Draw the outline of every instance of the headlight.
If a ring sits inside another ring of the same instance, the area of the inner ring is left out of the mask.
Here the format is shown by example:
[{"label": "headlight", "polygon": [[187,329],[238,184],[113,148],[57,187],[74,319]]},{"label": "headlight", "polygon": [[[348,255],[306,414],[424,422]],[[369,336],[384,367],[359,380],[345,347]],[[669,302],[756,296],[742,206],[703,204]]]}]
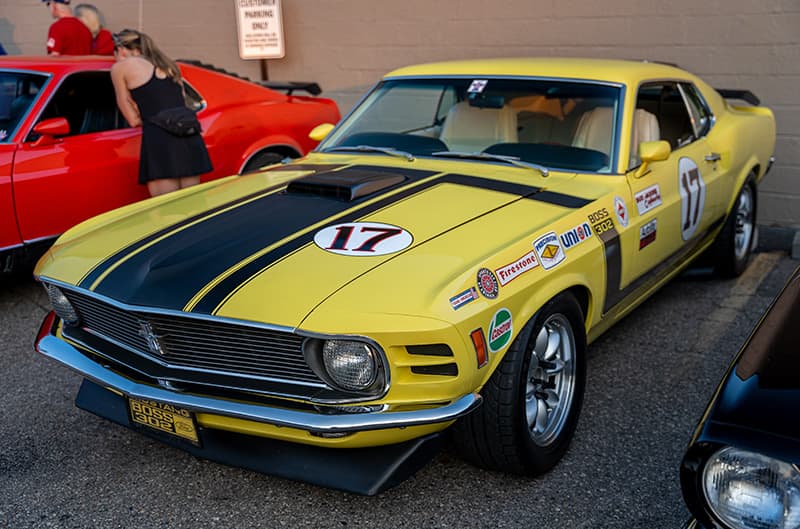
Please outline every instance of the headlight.
[{"label": "headlight", "polygon": [[706,499],[711,509],[721,520],[734,529],[791,529],[800,527],[800,473],[796,466],[753,452],[727,447],[716,452],[708,461],[703,471],[703,488]]},{"label": "headlight", "polygon": [[356,391],[368,389],[376,382],[379,369],[378,355],[368,344],[356,341],[338,340],[326,340],[323,345],[322,356],[325,369],[334,383],[347,390]]},{"label": "headlight", "polygon": [[65,324],[73,326],[78,324],[79,318],[77,312],[61,290],[54,285],[47,283],[43,283],[54,311]]}]

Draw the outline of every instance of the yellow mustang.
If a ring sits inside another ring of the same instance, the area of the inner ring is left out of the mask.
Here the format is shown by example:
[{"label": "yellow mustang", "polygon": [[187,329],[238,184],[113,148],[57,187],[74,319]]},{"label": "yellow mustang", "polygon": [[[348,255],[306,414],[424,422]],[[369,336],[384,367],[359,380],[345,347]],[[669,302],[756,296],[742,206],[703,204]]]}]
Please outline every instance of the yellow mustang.
[{"label": "yellow mustang", "polygon": [[39,263],[35,273],[48,292],[55,312],[47,316],[37,339],[37,350],[85,376],[76,405],[209,459],[370,495],[397,483],[434,455],[446,430],[463,457],[483,467],[521,474],[540,474],[559,462],[573,436],[584,394],[587,345],[703,253],[712,253],[717,272],[732,277],[744,270],[755,241],[756,186],[769,169],[775,141],[774,117],[750,92],[713,89],[695,76],[670,65],[642,62],[550,58],[462,61],[401,68],[385,76],[338,126],[321,125],[311,135],[325,140],[306,158],[151,199],[94,218],[65,233]]}]

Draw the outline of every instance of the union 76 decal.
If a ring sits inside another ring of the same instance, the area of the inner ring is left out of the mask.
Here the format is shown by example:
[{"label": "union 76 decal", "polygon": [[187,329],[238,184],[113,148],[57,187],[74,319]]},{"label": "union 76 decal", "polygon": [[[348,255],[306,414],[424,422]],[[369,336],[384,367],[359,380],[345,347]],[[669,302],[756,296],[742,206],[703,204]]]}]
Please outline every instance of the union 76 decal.
[{"label": "union 76 decal", "polygon": [[706,191],[705,183],[699,171],[698,167],[693,160],[684,157],[679,160],[679,189],[681,197],[681,221],[680,219],[681,231],[683,240],[690,240],[701,220],[704,206]]},{"label": "union 76 decal", "polygon": [[405,230],[396,226],[380,223],[356,222],[330,226],[319,231],[314,237],[315,244],[320,248],[326,251],[342,255],[355,256],[371,256],[388,254],[400,251],[411,245],[413,241],[412,235]]}]

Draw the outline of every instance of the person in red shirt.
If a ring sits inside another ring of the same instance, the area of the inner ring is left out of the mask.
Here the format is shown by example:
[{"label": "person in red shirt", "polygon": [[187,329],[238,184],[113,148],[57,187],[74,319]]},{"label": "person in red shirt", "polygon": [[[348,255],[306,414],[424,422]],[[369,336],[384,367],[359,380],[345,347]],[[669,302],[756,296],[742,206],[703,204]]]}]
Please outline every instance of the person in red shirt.
[{"label": "person in red shirt", "polygon": [[69,6],[70,0],[43,0],[49,8],[52,16],[56,20],[50,27],[48,32],[47,51],[48,55],[88,55],[92,53],[92,34],[83,22],[72,16],[71,8]]},{"label": "person in red shirt", "polygon": [[97,55],[114,55],[115,46],[111,32],[103,27],[101,22],[102,16],[96,6],[89,4],[80,4],[75,6],[74,11],[74,16],[83,22],[90,31],[93,37],[92,48],[92,54]]}]

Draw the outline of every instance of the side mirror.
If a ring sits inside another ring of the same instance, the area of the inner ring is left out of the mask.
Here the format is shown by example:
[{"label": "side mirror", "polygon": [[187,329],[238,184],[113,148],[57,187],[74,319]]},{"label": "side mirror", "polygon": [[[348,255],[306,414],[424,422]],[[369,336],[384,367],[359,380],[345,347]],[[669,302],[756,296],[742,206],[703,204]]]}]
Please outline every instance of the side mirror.
[{"label": "side mirror", "polygon": [[39,138],[34,142],[33,146],[48,145],[53,143],[56,136],[64,136],[70,134],[70,127],[66,118],[60,117],[43,120],[33,127],[33,132],[39,134]]},{"label": "side mirror", "polygon": [[671,148],[669,142],[662,140],[657,141],[643,142],[639,144],[638,151],[638,155],[642,163],[634,175],[635,178],[641,178],[647,171],[648,165],[653,162],[666,160],[669,156],[671,152]]},{"label": "side mirror", "polygon": [[328,123],[324,123],[319,125],[312,129],[308,136],[311,139],[318,142],[323,140],[333,129],[335,125]]}]

